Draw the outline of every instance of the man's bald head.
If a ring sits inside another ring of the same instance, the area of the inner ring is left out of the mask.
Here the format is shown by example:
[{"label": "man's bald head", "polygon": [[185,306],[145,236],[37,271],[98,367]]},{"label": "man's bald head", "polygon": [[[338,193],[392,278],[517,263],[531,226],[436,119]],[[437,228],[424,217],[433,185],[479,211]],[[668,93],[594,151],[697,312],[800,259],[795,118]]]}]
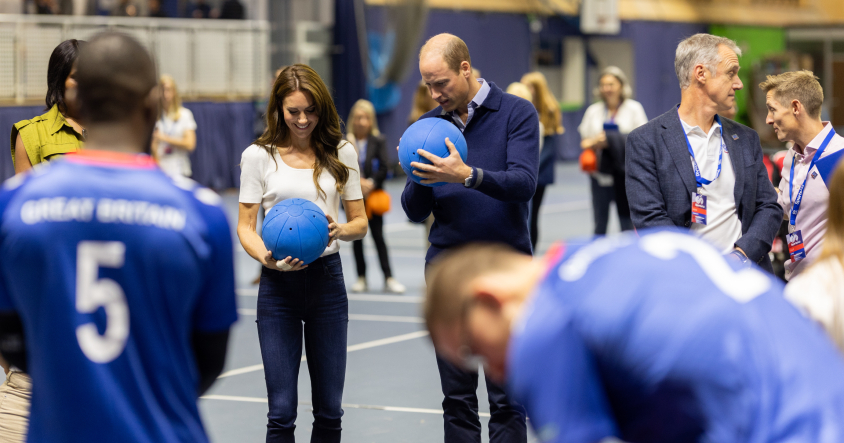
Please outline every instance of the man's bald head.
[{"label": "man's bald head", "polygon": [[150,93],[157,84],[157,77],[155,65],[148,52],[134,39],[124,34],[113,32],[106,32],[97,35],[82,49],[79,56],[76,77],[77,85],[76,101],[81,118],[86,124],[111,123],[126,120],[135,112],[149,106]]},{"label": "man's bald head", "polygon": [[452,71],[459,72],[461,63],[465,61],[471,66],[471,60],[468,48],[464,41],[453,34],[443,33],[430,38],[421,48],[419,56],[420,61],[424,58],[431,56],[437,56],[441,57]]}]

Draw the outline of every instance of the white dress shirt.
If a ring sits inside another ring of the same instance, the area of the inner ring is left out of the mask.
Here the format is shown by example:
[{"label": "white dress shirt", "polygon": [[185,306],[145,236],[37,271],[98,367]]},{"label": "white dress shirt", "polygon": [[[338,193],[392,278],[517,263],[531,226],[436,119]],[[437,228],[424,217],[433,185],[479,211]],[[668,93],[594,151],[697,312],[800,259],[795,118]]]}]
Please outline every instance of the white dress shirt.
[{"label": "white dress shirt", "polygon": [[720,176],[708,185],[702,185],[703,193],[707,198],[707,225],[693,223],[690,230],[695,234],[713,244],[723,253],[728,253],[734,249],[735,243],[742,236],[741,223],[738,217],[736,203],[734,195],[735,181],[735,173],[731,162],[730,155],[722,138],[720,130],[721,126],[716,120],[707,134],[698,126],[693,127],[681,120],[684,130],[694,153],[694,157],[703,179],[712,180],[716,177],[720,149],[724,150]]}]

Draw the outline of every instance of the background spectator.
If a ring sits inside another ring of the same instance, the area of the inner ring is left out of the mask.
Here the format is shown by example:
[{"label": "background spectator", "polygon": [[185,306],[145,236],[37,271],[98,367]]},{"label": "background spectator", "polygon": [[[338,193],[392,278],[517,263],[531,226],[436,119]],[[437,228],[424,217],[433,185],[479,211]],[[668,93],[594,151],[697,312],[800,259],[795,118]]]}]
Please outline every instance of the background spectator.
[{"label": "background spectator", "polygon": [[[387,164],[386,141],[378,129],[374,106],[368,100],[358,100],[353,106],[350,113],[352,131],[345,136],[355,147],[360,167],[362,193],[366,203],[370,232],[377,249],[381,267],[385,279],[384,292],[404,293],[406,288],[393,277],[383,230],[383,214],[369,198],[377,194],[379,198],[386,198],[389,203],[389,195],[381,188],[387,175]],[[366,279],[366,268],[363,239],[353,241],[358,279],[351,288],[352,292],[364,292],[368,290]]]},{"label": "background spectator", "polygon": [[61,43],[53,50],[48,64],[46,105],[48,112],[29,120],[20,121],[13,126],[11,133],[11,151],[16,173],[20,173],[43,161],[49,160],[55,156],[79,150],[85,135],[85,129],[76,121],[74,109],[66,100],[67,93],[76,89],[76,82],[74,77],[79,48],[86,42],[72,39]]},{"label": "background spectator", "polygon": [[112,11],[112,16],[130,17],[134,17],[138,16],[138,8],[133,0],[120,0],[116,7]]},{"label": "background spectator", "polygon": [[193,18],[210,18],[211,13],[211,9],[205,0],[193,0],[193,2],[189,5],[188,10],[188,17]]},{"label": "background spectator", "polygon": [[161,6],[161,0],[149,0],[147,5],[148,7],[148,16],[150,17],[163,18],[167,18],[168,16]]},{"label": "background spectator", "polygon": [[538,238],[538,219],[539,211],[546,187],[554,182],[554,169],[556,161],[556,147],[554,141],[554,136],[563,133],[562,116],[558,102],[548,86],[545,76],[539,72],[531,72],[522,77],[521,82],[527,86],[533,98],[532,102],[539,115],[540,122],[544,131],[540,146],[548,146],[549,150],[541,148],[536,192],[531,202],[530,228],[532,245],[535,251]]},{"label": "background spectator", "polygon": [[774,129],[778,140],[792,144],[784,160],[778,188],[778,202],[784,211],[784,217],[788,222],[788,233],[786,240],[791,258],[784,263],[786,280],[801,273],[815,260],[821,251],[826,230],[827,207],[829,200],[828,180],[834,165],[841,157],[844,146],[844,138],[835,133],[831,123],[821,121],[821,108],[824,96],[822,87],[811,71],[796,71],[770,76],[758,86],[766,93],[767,114],[766,120]]},{"label": "background spectator", "polygon": [[611,66],[604,69],[601,73],[595,94],[600,100],[586,109],[579,129],[582,148],[595,150],[598,161],[598,170],[590,175],[593,212],[595,223],[595,235],[605,235],[607,231],[610,204],[614,199],[622,231],[633,229],[625,184],[625,146],[627,134],[649,121],[641,104],[631,98],[632,90],[626,76],[621,69]]},{"label": "background spectator", "polygon": [[35,0],[34,7],[35,5],[35,13],[41,15],[50,15],[58,13],[58,6],[54,0]]},{"label": "background spectator", "polygon": [[155,127],[152,151],[162,170],[170,176],[182,175],[190,177],[192,173],[189,155],[194,151],[196,144],[196,123],[192,112],[182,106],[177,87],[173,78],[168,75],[162,75],[160,81],[163,105],[162,114]]},{"label": "background spectator", "polygon": [[733,40],[700,32],[684,40],[678,46],[675,57],[675,70],[681,90],[681,104],[630,133],[626,147],[626,183],[633,222],[637,229],[661,226],[674,226],[687,228],[742,264],[756,263],[769,272],[773,272],[769,252],[784,215],[764,164],[758,133],[729,119],[720,119],[717,113],[730,111],[735,105],[735,92],[744,86],[738,74],[741,50]]},{"label": "background spectator", "polygon": [[222,4],[219,9],[218,18],[223,19],[234,19],[241,20],[245,18],[245,10],[243,4],[238,0],[224,0]]}]

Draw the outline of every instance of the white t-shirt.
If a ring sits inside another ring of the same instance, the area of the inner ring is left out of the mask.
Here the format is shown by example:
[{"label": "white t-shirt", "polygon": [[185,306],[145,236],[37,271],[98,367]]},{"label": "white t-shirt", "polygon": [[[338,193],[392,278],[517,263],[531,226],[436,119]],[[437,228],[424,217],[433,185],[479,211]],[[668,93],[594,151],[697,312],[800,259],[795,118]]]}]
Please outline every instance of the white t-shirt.
[{"label": "white t-shirt", "polygon": [[723,146],[722,168],[719,178],[708,185],[703,185],[703,193],[707,198],[706,225],[692,223],[690,230],[695,234],[713,244],[723,253],[728,253],[734,249],[736,241],[740,239],[742,234],[740,221],[738,217],[734,193],[735,183],[735,174],[727,148],[721,137],[720,124],[714,122],[707,135],[698,125],[693,127],[681,120],[684,129],[690,143],[703,179],[711,180],[716,177],[719,153]]},{"label": "white t-shirt", "polygon": [[[638,127],[643,125],[648,122],[644,109],[640,103],[632,99],[624,99],[618,109],[614,121],[619,127],[619,131],[623,134],[628,134]],[[604,130],[602,125],[609,120],[609,117],[605,103],[601,100],[589,106],[585,112],[581,123],[578,128],[581,138],[589,138],[594,137]]]},{"label": "white t-shirt", "polygon": [[[336,181],[328,170],[323,170],[319,178],[319,183],[326,196],[324,199],[313,182],[313,169],[303,169],[293,168],[284,163],[277,150],[274,150],[274,161],[264,148],[253,144],[243,152],[241,163],[241,182],[239,203],[260,203],[267,213],[273,206],[282,201],[291,198],[302,198],[313,202],[325,213],[331,216],[335,221],[339,222],[339,208],[341,196],[335,189]],[[362,199],[359,168],[355,149],[349,141],[341,140],[338,152],[339,160],[349,168],[349,177],[344,187],[342,199],[347,201]],[[339,242],[335,241],[323,252],[322,257],[339,251]]]},{"label": "white t-shirt", "polygon": [[[613,122],[619,126],[619,132],[623,134],[628,134],[638,127],[643,125],[648,122],[644,109],[640,103],[632,99],[624,99],[620,105],[613,120]],[[578,131],[582,139],[595,137],[602,132],[604,123],[611,119],[604,101],[598,101],[588,107],[578,128]],[[591,174],[598,180],[599,185],[604,186],[613,186],[613,179],[611,175],[595,172]]]},{"label": "white t-shirt", "polygon": [[[192,173],[188,150],[162,142],[158,144],[157,155],[161,169],[167,174],[172,176],[181,175],[189,177]],[[180,139],[184,137],[184,133],[188,130],[196,130],[197,126],[192,112],[186,108],[181,107],[179,113],[179,117],[176,121],[165,115],[157,121],[155,129],[160,131],[166,135],[173,138]]]},{"label": "white t-shirt", "polygon": [[838,258],[828,258],[813,264],[800,274],[795,276],[786,286],[784,294],[786,299],[798,307],[805,315],[821,324],[842,352],[844,352],[844,268]]}]

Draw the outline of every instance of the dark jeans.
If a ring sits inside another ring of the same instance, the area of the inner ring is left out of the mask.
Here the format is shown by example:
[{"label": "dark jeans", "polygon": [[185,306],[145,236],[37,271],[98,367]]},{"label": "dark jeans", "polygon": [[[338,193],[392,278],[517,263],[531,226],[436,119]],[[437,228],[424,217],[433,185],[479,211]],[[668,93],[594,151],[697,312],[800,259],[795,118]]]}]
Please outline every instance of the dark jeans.
[{"label": "dark jeans", "polygon": [[[479,378],[478,373],[468,373],[437,356],[437,361],[444,398],[443,402],[444,418],[445,443],[481,443],[481,425],[478,414],[478,400],[476,392]],[[524,408],[510,402],[503,389],[485,377],[490,406],[489,437],[490,443],[526,443],[527,435]]]},{"label": "dark jeans", "polygon": [[304,270],[292,272],[281,272],[262,267],[257,310],[257,323],[269,403],[267,442],[294,442],[294,431],[298,405],[297,384],[302,355],[303,323],[307,365],[311,380],[314,421],[311,442],[340,442],[342,409],[341,404],[345,376],[348,318],[348,302],[339,253],[317,259]]},{"label": "dark jeans", "polygon": [[531,201],[530,222],[530,234],[533,252],[536,253],[536,246],[538,239],[538,229],[539,211],[546,188],[547,185],[537,185],[535,193]]},{"label": "dark jeans", "polygon": [[609,216],[610,203],[615,200],[621,229],[622,231],[633,230],[633,225],[630,216],[629,204],[627,199],[623,176],[615,177],[613,186],[600,186],[595,178],[590,176],[593,212],[595,225],[595,235],[606,235]]},{"label": "dark jeans", "polygon": [[[385,279],[392,277],[387,248],[384,238],[383,227],[383,216],[373,215],[369,222],[370,232],[375,243],[377,249],[381,267]],[[356,265],[357,273],[359,277],[365,277],[366,273],[366,266],[364,254],[363,239],[353,241],[353,247]]]}]

